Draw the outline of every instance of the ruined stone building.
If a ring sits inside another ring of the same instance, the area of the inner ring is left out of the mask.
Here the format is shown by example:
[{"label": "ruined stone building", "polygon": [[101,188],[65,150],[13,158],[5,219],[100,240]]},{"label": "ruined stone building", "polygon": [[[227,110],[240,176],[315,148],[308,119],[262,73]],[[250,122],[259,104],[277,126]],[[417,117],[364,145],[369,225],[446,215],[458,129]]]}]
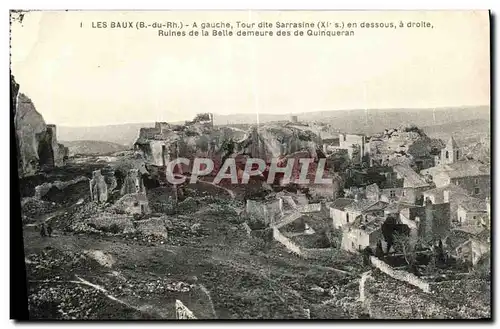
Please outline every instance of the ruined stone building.
[{"label": "ruined stone building", "polygon": [[114,208],[119,210],[125,213],[134,215],[135,214],[142,215],[151,213],[151,210],[149,206],[149,202],[147,196],[145,192],[140,192],[138,193],[126,194],[114,203]]},{"label": "ruined stone building", "polygon": [[478,199],[473,198],[469,198],[469,199],[459,204],[457,208],[457,221],[459,225],[463,225],[480,226],[489,227],[489,216],[487,210],[487,205],[485,201]]},{"label": "ruined stone building", "polygon": [[138,169],[130,169],[127,173],[120,190],[121,198],[116,201],[114,205],[115,208],[123,212],[130,214],[147,214],[151,212],[145,188],[142,177]]},{"label": "ruined stone building", "polygon": [[[191,121],[187,121],[185,125],[173,125],[163,122],[156,122],[154,128],[141,128],[137,139],[133,147],[142,153],[148,166],[164,167],[171,161],[177,158],[186,158],[192,161],[196,157],[201,157],[210,158],[216,162],[227,152],[226,145],[230,145],[234,148],[235,143],[245,136],[245,132],[240,130],[226,127],[213,127],[213,116],[210,114],[201,114]],[[180,169],[183,172],[190,172],[192,168],[188,165],[180,164],[175,167]]]},{"label": "ruined stone building", "polygon": [[92,178],[89,183],[90,183],[90,192],[91,200],[96,202],[103,203],[107,202],[108,198],[108,189],[107,184],[104,177],[101,172],[101,170],[97,170],[92,172]]},{"label": "ruined stone building", "polygon": [[424,199],[429,199],[433,204],[437,204],[450,203],[450,219],[452,223],[458,223],[457,211],[460,204],[472,198],[469,196],[467,191],[460,187],[455,185],[446,185],[448,186],[440,187],[428,190],[423,193]]},{"label": "ruined stone building", "polygon": [[276,199],[274,200],[261,201],[251,200],[247,200],[245,212],[251,218],[261,223],[265,226],[268,226],[276,223],[283,214],[283,199]]},{"label": "ruined stone building", "polygon": [[397,165],[392,167],[397,179],[403,179],[403,189],[401,194],[400,201],[413,204],[422,204],[423,200],[423,192],[433,187],[433,186],[417,173],[410,167],[401,165]]},{"label": "ruined stone building", "polygon": [[386,129],[383,134],[371,137],[369,145],[370,147],[370,153],[371,165],[386,166],[392,166],[399,164],[409,166],[418,171],[434,166],[435,157],[444,146],[441,140],[429,138],[425,133],[418,128],[410,125],[392,129]]},{"label": "ruined stone building", "polygon": [[457,258],[475,267],[481,260],[483,258],[489,254],[491,249],[489,241],[486,241],[475,238],[471,238],[456,248],[455,251]]},{"label": "ruined stone building", "polygon": [[425,178],[419,175],[410,167],[406,165],[399,165],[399,164],[392,167],[383,167],[369,168],[379,171],[379,175],[384,178],[375,183],[366,186],[365,190],[366,198],[376,201],[383,201],[389,203],[396,202],[400,202],[412,204],[418,204],[422,205],[423,199],[422,193],[431,188],[431,184],[425,180]]},{"label": "ruined stone building", "polygon": [[347,198],[339,198],[332,202],[329,207],[330,216],[334,228],[340,228],[348,223],[349,223],[348,218],[348,214],[345,210],[345,207],[353,203],[355,199]]},{"label": "ruined stone building", "polygon": [[339,136],[339,149],[343,149],[347,150],[348,155],[349,159],[355,163],[361,163],[365,161],[369,162],[370,148],[369,144],[365,135],[357,134],[350,134],[340,133]]},{"label": "ruined stone building", "polygon": [[422,238],[425,241],[433,241],[439,239],[444,239],[449,233],[451,229],[450,210],[450,203],[433,204],[429,199],[427,199],[424,206],[414,206],[403,209],[400,212],[399,220],[411,229],[416,229],[418,232],[418,236]]},{"label": "ruined stone building", "polygon": [[438,166],[430,168],[421,172],[421,173],[430,175],[436,187],[444,187],[451,184],[458,186],[464,189],[472,196],[483,199],[490,196],[491,190],[491,185],[490,166],[475,160],[464,160],[448,164],[442,164]]},{"label": "ruined stone building", "polygon": [[342,231],[342,240],[341,245],[344,250],[351,252],[359,252],[368,247],[375,249],[378,241],[384,240],[381,228],[386,218],[382,216],[373,216],[369,215],[367,216],[360,216],[353,222],[345,226]]},{"label": "ruined stone building", "polygon": [[13,95],[13,103],[14,121],[18,154],[18,168],[20,176],[27,175],[31,175],[42,169],[48,169],[64,165],[68,157],[69,152],[67,147],[57,142],[57,135],[56,126],[51,124],[47,125],[42,116],[36,109],[34,104],[30,98],[24,94],[19,92],[19,88],[12,76],[11,78]]},{"label": "ruined stone building", "polygon": [[385,207],[387,206],[387,203],[380,201],[376,201],[355,197],[354,199],[342,198],[337,199],[329,206],[330,216],[332,220],[332,226],[335,228],[340,228],[352,222],[359,216],[371,215],[372,216],[383,216]]}]

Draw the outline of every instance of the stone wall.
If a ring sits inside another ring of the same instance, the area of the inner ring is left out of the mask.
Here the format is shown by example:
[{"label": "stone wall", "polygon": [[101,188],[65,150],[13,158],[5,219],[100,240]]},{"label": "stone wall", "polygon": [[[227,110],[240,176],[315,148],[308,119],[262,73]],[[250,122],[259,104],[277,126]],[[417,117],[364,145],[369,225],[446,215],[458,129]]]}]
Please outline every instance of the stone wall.
[{"label": "stone wall", "polygon": [[265,203],[253,200],[247,200],[246,207],[246,213],[251,217],[262,221],[265,225],[269,225],[273,223],[277,222],[278,218],[283,214],[283,200],[279,199],[274,201]]},{"label": "stone wall", "polygon": [[291,252],[299,256],[302,256],[303,254],[299,246],[298,246],[280,232],[278,228],[273,228],[273,238],[277,241],[282,244]]},{"label": "stone wall", "polygon": [[430,293],[430,287],[429,283],[424,281],[413,274],[405,271],[400,270],[396,270],[381,260],[371,255],[370,259],[373,266],[374,266],[386,274],[397,280],[401,281],[406,282],[414,286],[419,288],[425,292]]},{"label": "stone wall", "polygon": [[196,318],[192,312],[192,311],[187,308],[180,300],[176,300],[175,304],[176,316],[177,319],[196,319]]}]

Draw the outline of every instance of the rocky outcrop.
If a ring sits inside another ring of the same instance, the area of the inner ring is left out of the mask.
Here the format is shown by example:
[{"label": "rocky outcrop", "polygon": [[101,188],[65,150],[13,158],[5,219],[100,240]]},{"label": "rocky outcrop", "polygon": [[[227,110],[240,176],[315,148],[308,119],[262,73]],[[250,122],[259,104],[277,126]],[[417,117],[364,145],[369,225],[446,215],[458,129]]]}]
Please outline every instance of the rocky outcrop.
[{"label": "rocky outcrop", "polygon": [[101,168],[101,173],[104,177],[107,187],[108,193],[110,193],[115,190],[116,187],[117,189],[118,184],[117,179],[115,175],[115,170],[111,167],[106,167],[102,169]]},{"label": "rocky outcrop", "polygon": [[90,188],[91,200],[94,201],[103,203],[107,201],[108,197],[108,190],[107,185],[105,179],[106,178],[102,175],[101,170],[97,170],[92,172],[92,178],[90,181]]},{"label": "rocky outcrop", "polygon": [[[194,121],[188,122],[182,126],[175,126],[164,123],[158,122],[154,128],[141,128],[138,139],[135,144],[135,149],[143,152],[146,163],[156,166],[164,166],[171,160],[178,157],[191,159],[195,157],[210,157],[215,163],[216,170],[225,158],[241,154],[250,155],[255,158],[267,159],[276,158],[282,155],[292,154],[298,151],[308,151],[314,158],[321,141],[320,136],[314,132],[312,127],[305,125],[297,125],[273,123],[252,127],[247,131],[232,127],[214,127],[210,120],[200,121],[198,116]],[[183,168],[184,172],[190,168]]]},{"label": "rocky outcrop", "polygon": [[126,194],[116,201],[113,208],[119,212],[134,215],[142,215],[146,214],[151,213],[147,196],[145,192],[140,193]]},{"label": "rocky outcrop", "polygon": [[289,125],[284,125],[276,123],[270,123],[257,127],[252,127],[247,134],[245,139],[239,142],[237,146],[238,150],[255,158],[259,158],[267,160],[281,156],[288,155],[301,151],[306,151],[315,158],[316,152],[321,142],[320,136],[314,133],[308,126],[300,127]]},{"label": "rocky outcrop", "polygon": [[63,190],[72,185],[77,184],[81,182],[88,181],[88,177],[81,176],[79,177],[69,181],[57,181],[50,183],[46,182],[42,184],[35,187],[35,196],[33,196],[37,199],[41,199],[49,192],[51,188],[55,187],[60,190]]},{"label": "rocky outcrop", "polygon": [[36,109],[34,104],[30,98],[24,94],[19,92],[19,86],[12,77],[11,82],[12,86],[11,91],[17,95],[12,95],[13,99],[12,103],[14,115],[14,121],[17,143],[19,175],[23,176],[35,174],[39,170],[63,165],[68,155],[68,149],[57,142],[56,129],[55,125],[46,125],[42,116]]},{"label": "rocky outcrop", "polygon": [[423,168],[427,168],[433,166],[434,162],[434,155],[437,155],[444,146],[441,140],[437,139],[433,139],[428,136],[420,129],[413,125],[408,125],[392,129],[386,129],[383,134],[379,134],[371,137],[370,144],[370,154],[373,161],[383,165],[394,165],[398,163],[405,163],[412,166],[418,163]]},{"label": "rocky outcrop", "polygon": [[120,192],[122,196],[127,194],[131,194],[136,193],[145,192],[145,188],[140,174],[138,169],[131,169],[127,172],[127,176],[125,178]]}]

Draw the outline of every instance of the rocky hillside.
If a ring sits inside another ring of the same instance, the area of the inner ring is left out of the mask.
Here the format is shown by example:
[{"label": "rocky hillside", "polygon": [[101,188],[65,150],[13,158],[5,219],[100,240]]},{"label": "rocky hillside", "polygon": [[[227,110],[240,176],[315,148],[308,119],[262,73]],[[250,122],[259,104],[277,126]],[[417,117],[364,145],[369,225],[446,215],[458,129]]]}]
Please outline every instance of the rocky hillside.
[{"label": "rocky hillside", "polygon": [[81,141],[63,141],[64,145],[69,148],[69,155],[73,155],[77,154],[84,155],[102,155],[122,151],[128,150],[128,147],[124,145],[111,142],[100,141],[92,140],[83,140]]},{"label": "rocky hillside", "polygon": [[413,161],[416,158],[430,158],[445,146],[442,140],[437,139],[433,139],[426,135],[424,131],[414,125],[404,125],[391,129],[387,129],[382,133],[372,136],[370,143],[370,152],[373,159],[379,161],[392,161],[395,157],[400,158],[407,158]]}]

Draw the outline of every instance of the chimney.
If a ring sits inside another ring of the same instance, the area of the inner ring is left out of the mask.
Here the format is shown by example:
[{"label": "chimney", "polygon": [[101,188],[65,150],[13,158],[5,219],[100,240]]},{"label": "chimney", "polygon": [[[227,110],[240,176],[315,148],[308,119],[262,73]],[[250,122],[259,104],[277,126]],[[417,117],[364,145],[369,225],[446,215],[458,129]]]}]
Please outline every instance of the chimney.
[{"label": "chimney", "polygon": [[450,192],[449,190],[445,190],[443,193],[443,199],[444,203],[449,203],[450,201],[449,202],[450,198]]}]

